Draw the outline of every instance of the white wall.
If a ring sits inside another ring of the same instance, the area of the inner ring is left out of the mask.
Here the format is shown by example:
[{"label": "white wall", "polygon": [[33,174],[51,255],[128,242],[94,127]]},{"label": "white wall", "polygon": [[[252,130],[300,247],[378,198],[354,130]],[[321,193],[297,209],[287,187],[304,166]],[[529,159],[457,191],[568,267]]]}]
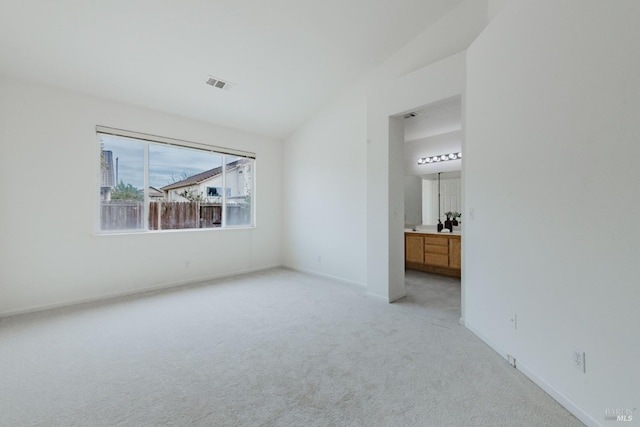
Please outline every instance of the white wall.
[{"label": "white wall", "polygon": [[312,120],[285,141],[283,156],[284,190],[284,211],[285,235],[284,254],[285,264],[296,269],[327,275],[363,286],[366,280],[366,235],[364,229],[366,222],[366,160],[364,152],[366,133],[366,113],[364,95],[360,87],[348,92],[330,108],[324,109]]},{"label": "white wall", "polygon": [[[381,197],[386,200],[388,191],[386,153],[379,152],[375,160],[367,156],[370,146],[367,126],[368,100],[387,87],[390,81],[466,49],[487,23],[487,1],[466,0],[366,76],[356,82],[337,99],[325,107],[284,141],[284,216],[285,220],[284,253],[285,263],[291,267],[339,278],[349,282],[366,285],[371,294],[388,301],[388,269],[383,265],[381,270],[367,271],[367,265],[380,260],[368,260],[367,248],[388,247],[386,236],[368,236],[367,227],[381,227],[380,233],[387,233],[388,225],[380,225],[387,216],[388,205],[368,206],[367,190],[372,198]],[[379,176],[380,180],[367,182],[368,171]],[[375,286],[374,282],[381,284],[384,280],[385,286]],[[401,207],[404,200],[395,200]],[[402,169],[402,156],[398,169]],[[402,244],[399,251],[402,258]],[[402,223],[402,215],[397,219]]]},{"label": "white wall", "polygon": [[433,209],[433,205],[432,200],[434,198],[432,184],[430,180],[422,180],[422,225],[428,225],[437,224],[436,214],[437,209]]},{"label": "white wall", "polygon": [[[515,355],[518,367],[589,425],[609,425],[604,421],[605,409],[640,407],[640,341],[638,337],[640,289],[640,229],[635,220],[640,204],[635,184],[640,178],[639,112],[640,108],[640,7],[636,0],[603,1],[565,0],[516,0],[509,2],[468,51],[465,158],[466,209],[474,209],[475,220],[466,219],[466,324],[502,354]],[[586,374],[572,366],[573,347],[586,351]],[[640,425],[640,414],[636,411],[632,425]],[[512,315],[517,313],[517,330],[512,327]]]},{"label": "white wall", "polygon": [[404,149],[404,139],[401,125],[404,112],[456,96],[461,96],[464,92],[465,78],[465,54],[460,53],[418,70],[397,80],[385,90],[370,97],[368,104],[368,122],[367,181],[369,189],[385,188],[385,193],[375,194],[370,191],[368,197],[368,287],[370,293],[392,302],[406,295],[404,283],[404,242],[402,209],[403,205]]},{"label": "white wall", "polygon": [[[3,196],[0,216],[0,315],[130,292],[160,285],[174,284],[281,265],[281,143],[258,136],[95,98],[0,77],[0,168],[2,187],[15,189]],[[96,124],[255,152],[257,156],[256,172],[257,218],[256,229],[190,231],[98,236],[94,234],[98,195],[99,147],[95,130]]]},{"label": "white wall", "polygon": [[489,20],[493,19],[505,6],[508,0],[488,0],[488,14]]},{"label": "white wall", "polygon": [[404,222],[407,225],[418,225],[422,224],[422,179],[417,176],[405,176],[404,184],[405,204],[404,213],[405,217]]}]

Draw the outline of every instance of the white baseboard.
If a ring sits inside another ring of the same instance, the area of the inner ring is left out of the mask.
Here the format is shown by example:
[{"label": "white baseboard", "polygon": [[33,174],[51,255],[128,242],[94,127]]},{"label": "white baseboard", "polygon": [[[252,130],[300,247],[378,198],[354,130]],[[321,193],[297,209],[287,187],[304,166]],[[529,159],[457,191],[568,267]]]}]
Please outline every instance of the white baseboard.
[{"label": "white baseboard", "polygon": [[[289,265],[284,265],[285,268],[307,274],[328,279],[351,286],[366,289],[366,284],[358,282],[345,279],[335,276],[315,271],[302,268],[296,267]],[[368,297],[387,303],[391,303],[397,300],[406,296],[406,293],[399,295],[394,298],[390,298],[368,292],[364,293]]]},{"label": "white baseboard", "polygon": [[388,304],[395,302],[405,297],[406,297],[406,293],[399,294],[395,296],[390,298],[379,295],[373,293],[367,292],[366,295],[368,297],[384,302]]},{"label": "white baseboard", "polygon": [[[590,427],[602,427],[604,426],[566,396],[524,364],[516,355],[512,355],[516,358],[516,369],[518,370],[566,409],[579,420],[586,425]],[[472,325],[465,321],[463,325],[506,360],[508,360],[507,353],[504,349],[497,345],[481,333]]]},{"label": "white baseboard", "polygon": [[[342,283],[348,285],[366,289],[367,287],[365,283],[358,282],[327,274],[315,271],[284,264],[284,267],[292,270],[311,275],[325,278]],[[368,292],[366,292],[366,296],[382,301],[386,303],[392,303],[406,296],[406,292],[390,297],[386,297]]]},{"label": "white baseboard", "polygon": [[392,303],[397,301],[407,296],[406,292],[402,292],[402,293],[394,295],[389,298],[389,303]]},{"label": "white baseboard", "polygon": [[465,322],[464,326],[468,329],[475,335],[502,357],[508,361],[508,354],[506,350],[497,345],[491,340],[485,336],[477,329],[466,321]]},{"label": "white baseboard", "polygon": [[282,265],[274,265],[272,266],[243,270],[211,276],[192,279],[183,281],[173,282],[156,285],[125,291],[111,293],[98,296],[71,300],[58,303],[34,306],[24,309],[12,310],[0,312],[0,318],[49,310],[83,304],[97,302],[144,293],[173,288],[229,278],[257,272],[270,270],[283,267]]},{"label": "white baseboard", "polygon": [[591,416],[567,397],[533,371],[527,366],[519,361],[517,363],[517,369],[521,372],[534,383],[543,390],[584,424],[590,427],[603,427],[603,425]]},{"label": "white baseboard", "polygon": [[327,274],[315,271],[284,264],[283,267],[291,270],[296,271],[314,276],[320,277],[332,280],[344,284],[351,286],[355,286],[361,288],[366,288],[366,284],[346,279],[340,277]]},{"label": "white baseboard", "polygon": [[390,303],[389,299],[386,297],[375,294],[368,292],[365,295],[370,298],[375,299],[382,302],[387,303],[387,304]]}]

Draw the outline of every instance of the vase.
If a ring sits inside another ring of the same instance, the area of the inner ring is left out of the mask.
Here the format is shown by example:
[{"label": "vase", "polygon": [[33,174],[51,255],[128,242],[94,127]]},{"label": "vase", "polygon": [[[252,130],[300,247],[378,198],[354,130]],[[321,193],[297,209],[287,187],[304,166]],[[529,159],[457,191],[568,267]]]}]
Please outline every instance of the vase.
[{"label": "vase", "polygon": [[444,227],[445,228],[449,229],[449,231],[453,231],[453,226],[452,222],[450,218],[448,218],[445,220]]},{"label": "vase", "polygon": [[455,218],[453,218],[452,221],[452,225],[454,226],[458,226],[459,224],[458,220]]}]

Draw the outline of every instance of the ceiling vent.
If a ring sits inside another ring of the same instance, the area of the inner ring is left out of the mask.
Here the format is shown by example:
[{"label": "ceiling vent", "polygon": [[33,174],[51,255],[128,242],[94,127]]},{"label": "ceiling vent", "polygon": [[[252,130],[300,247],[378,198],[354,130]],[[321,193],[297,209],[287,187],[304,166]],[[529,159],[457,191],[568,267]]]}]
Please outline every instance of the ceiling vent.
[{"label": "ceiling vent", "polygon": [[209,76],[206,82],[206,84],[211,86],[215,88],[227,91],[231,90],[235,85],[232,83],[220,79],[212,76]]}]

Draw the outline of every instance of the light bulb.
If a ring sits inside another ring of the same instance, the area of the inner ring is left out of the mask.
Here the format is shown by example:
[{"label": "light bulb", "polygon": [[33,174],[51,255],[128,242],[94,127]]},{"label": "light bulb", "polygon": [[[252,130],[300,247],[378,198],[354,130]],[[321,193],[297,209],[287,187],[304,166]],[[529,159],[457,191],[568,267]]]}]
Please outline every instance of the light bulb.
[{"label": "light bulb", "polygon": [[442,160],[447,160],[447,155],[443,155],[439,158]]}]

